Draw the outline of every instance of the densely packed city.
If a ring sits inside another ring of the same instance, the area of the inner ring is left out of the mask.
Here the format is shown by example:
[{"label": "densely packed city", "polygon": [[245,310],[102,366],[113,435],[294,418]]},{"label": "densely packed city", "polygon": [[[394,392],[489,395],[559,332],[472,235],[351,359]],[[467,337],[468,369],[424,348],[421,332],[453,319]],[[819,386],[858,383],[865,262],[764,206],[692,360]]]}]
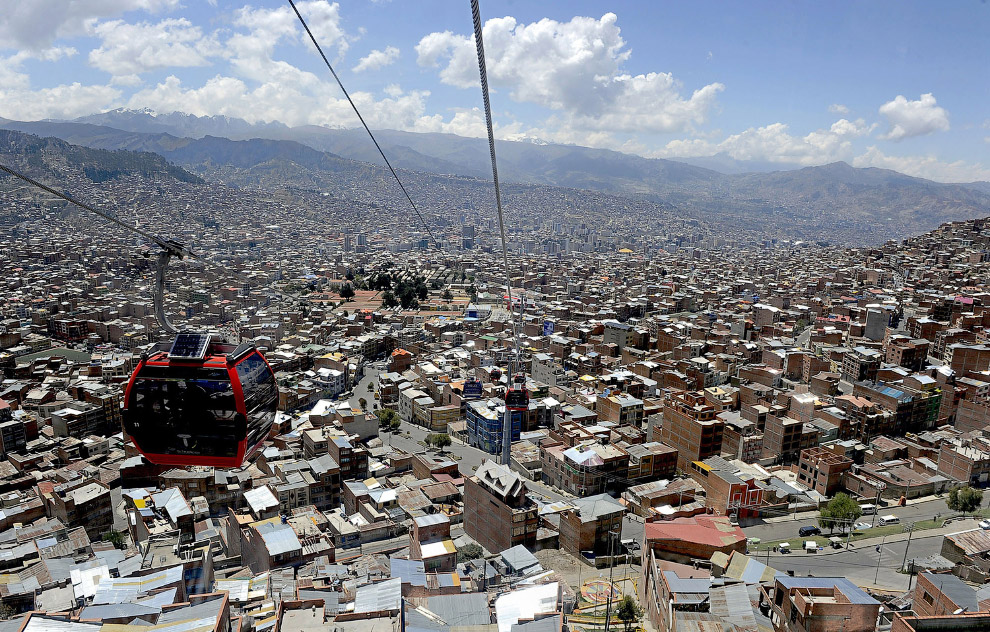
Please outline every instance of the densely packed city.
[{"label": "densely packed city", "polygon": [[[171,340],[153,314],[156,249],[138,236],[4,178],[0,239],[0,502],[0,632],[132,630],[278,632],[346,631],[557,632],[562,630],[835,631],[986,629],[990,622],[990,513],[980,502],[990,474],[990,312],[985,308],[990,226],[983,220],[950,223],[929,233],[853,250],[720,227],[650,203],[550,187],[526,189],[530,206],[515,205],[509,227],[510,303],[489,188],[455,206],[438,193],[426,226],[392,208],[316,189],[250,190],[160,175],[96,178],[48,155],[43,176],[126,223],[182,243],[201,258],[171,263],[165,283],[164,308],[178,327],[254,345],[266,355],[278,385],[278,414],[260,449],[239,468],[159,466],[143,458],[125,432],[122,413],[129,377],[156,344]],[[524,384],[525,405],[507,405],[508,393]],[[17,152],[4,157],[17,166],[38,166]]]}]

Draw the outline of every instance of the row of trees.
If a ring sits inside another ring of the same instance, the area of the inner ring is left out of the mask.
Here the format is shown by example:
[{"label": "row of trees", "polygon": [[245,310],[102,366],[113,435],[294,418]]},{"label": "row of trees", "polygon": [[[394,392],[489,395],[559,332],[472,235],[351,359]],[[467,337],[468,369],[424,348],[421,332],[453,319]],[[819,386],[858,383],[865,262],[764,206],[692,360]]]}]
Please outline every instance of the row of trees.
[{"label": "row of trees", "polygon": [[[840,492],[835,495],[820,512],[818,523],[821,528],[826,528],[832,531],[848,528],[858,519],[862,516],[862,509],[858,502],[846,494]],[[960,486],[951,490],[946,501],[947,507],[951,510],[965,514],[973,512],[982,505],[983,497],[983,491],[967,486]]]}]

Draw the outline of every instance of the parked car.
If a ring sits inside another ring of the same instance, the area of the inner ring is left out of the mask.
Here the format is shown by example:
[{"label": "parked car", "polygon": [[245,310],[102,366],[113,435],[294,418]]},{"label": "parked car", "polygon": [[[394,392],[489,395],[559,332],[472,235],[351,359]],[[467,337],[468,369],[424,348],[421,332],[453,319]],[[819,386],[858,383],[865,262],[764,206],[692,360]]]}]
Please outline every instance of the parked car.
[{"label": "parked car", "polygon": [[816,535],[820,535],[821,531],[819,527],[811,525],[806,525],[799,528],[799,536],[804,537]]},{"label": "parked car", "polygon": [[894,515],[888,515],[879,518],[878,522],[880,526],[886,526],[900,523],[900,519]]},{"label": "parked car", "polygon": [[856,531],[861,531],[870,529],[872,527],[871,523],[867,522],[858,522],[853,525],[853,529]]},{"label": "parked car", "polygon": [[981,520],[978,524],[980,528],[986,530],[990,530],[990,520],[984,519],[985,520]]}]

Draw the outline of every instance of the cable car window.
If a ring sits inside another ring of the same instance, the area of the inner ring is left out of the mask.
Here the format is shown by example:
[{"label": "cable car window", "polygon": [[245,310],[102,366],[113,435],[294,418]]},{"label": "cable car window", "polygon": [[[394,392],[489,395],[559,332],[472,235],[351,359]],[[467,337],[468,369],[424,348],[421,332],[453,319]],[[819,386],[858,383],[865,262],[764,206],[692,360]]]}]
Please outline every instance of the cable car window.
[{"label": "cable car window", "polygon": [[259,353],[253,353],[236,365],[236,369],[243,393],[247,415],[247,446],[248,450],[267,437],[275,418],[278,400],[278,388],[272,372]]},{"label": "cable car window", "polygon": [[131,389],[129,406],[130,432],[144,451],[154,454],[235,457],[244,431],[243,417],[237,413],[235,399],[228,373],[221,369],[145,366],[135,380]]}]

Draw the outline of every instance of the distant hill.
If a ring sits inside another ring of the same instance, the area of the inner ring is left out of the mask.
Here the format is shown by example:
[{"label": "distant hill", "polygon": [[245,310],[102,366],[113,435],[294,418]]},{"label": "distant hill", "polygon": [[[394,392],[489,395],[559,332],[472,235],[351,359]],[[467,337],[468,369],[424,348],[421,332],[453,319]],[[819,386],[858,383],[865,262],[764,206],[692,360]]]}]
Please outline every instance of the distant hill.
[{"label": "distant hill", "polygon": [[102,182],[126,175],[150,177],[166,176],[183,182],[204,183],[204,179],[168,162],[163,156],[156,153],[98,149],[71,144],[58,138],[44,138],[12,130],[0,129],[0,154],[14,154],[31,167],[53,170],[66,169],[78,169],[92,182]]},{"label": "distant hill", "polygon": [[[684,217],[720,223],[727,227],[764,227],[785,237],[855,243],[872,243],[924,232],[942,223],[990,215],[990,183],[942,184],[882,169],[855,168],[843,162],[799,169],[729,174],[672,160],[648,159],[612,151],[560,145],[502,141],[497,145],[500,174],[504,182],[595,191],[662,204],[677,211]],[[127,125],[129,130],[82,122],[0,122],[0,127],[56,137],[90,147],[155,152],[201,176],[241,186],[268,188],[287,186],[313,188],[373,203],[391,184],[374,147],[363,130],[336,130],[313,126],[290,128],[279,125],[253,126],[235,119],[115,111],[87,118]],[[406,170],[407,185],[421,184],[448,197],[468,183],[491,181],[487,142],[445,134],[421,134],[385,130],[376,133],[394,166]],[[228,138],[199,133],[216,127],[227,130]],[[180,129],[195,131],[196,137],[177,135]],[[254,135],[278,138],[236,138]]]}]

